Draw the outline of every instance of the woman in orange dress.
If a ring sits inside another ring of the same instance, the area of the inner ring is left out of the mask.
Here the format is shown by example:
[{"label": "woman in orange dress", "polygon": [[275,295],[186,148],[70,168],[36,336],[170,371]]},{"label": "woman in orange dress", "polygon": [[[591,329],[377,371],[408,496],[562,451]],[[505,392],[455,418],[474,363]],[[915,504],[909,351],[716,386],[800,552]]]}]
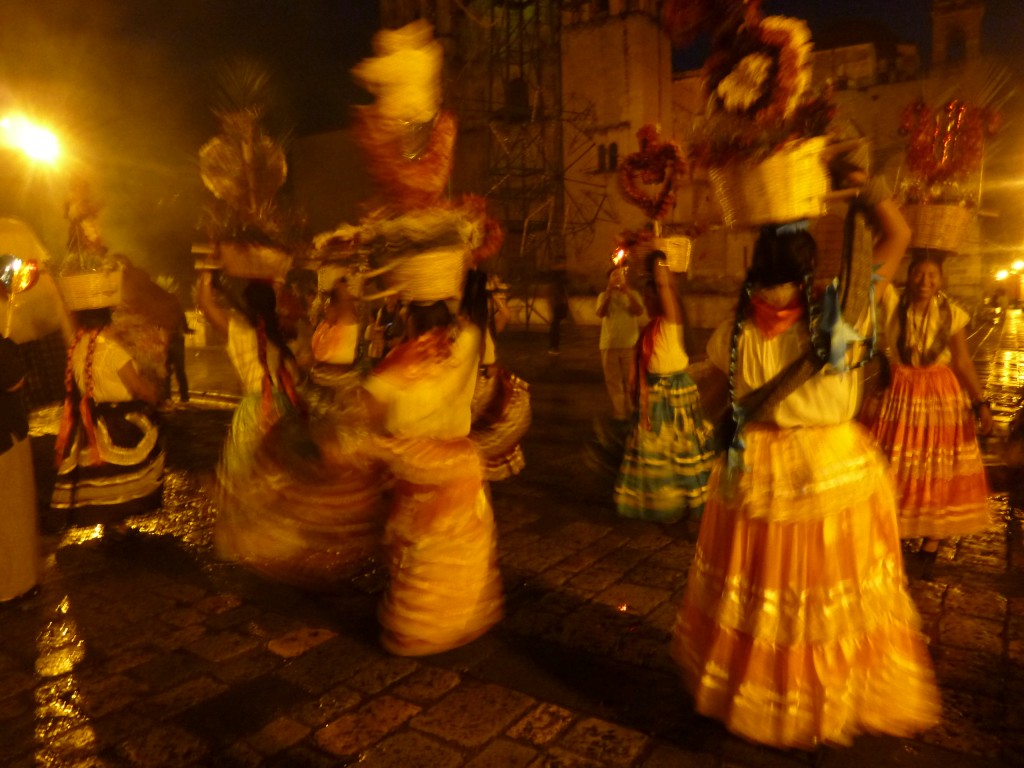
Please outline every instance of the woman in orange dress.
[{"label": "woman in orange dress", "polygon": [[970,358],[964,330],[969,320],[967,313],[942,293],[942,251],[916,250],[908,270],[907,286],[901,296],[889,285],[880,297],[887,337],[890,382],[886,389],[867,402],[862,417],[890,462],[895,478],[899,501],[901,537],[924,537],[920,552],[928,574],[942,538],[977,533],[990,525],[987,482],[975,429],[975,417],[982,435],[992,430],[992,416]]},{"label": "woman in orange dress", "polygon": [[[721,458],[713,471],[695,555],[673,633],[671,650],[700,713],[720,720],[735,734],[776,747],[811,749],[824,744],[846,744],[861,731],[905,736],[935,724],[939,714],[938,694],[917,612],[906,588],[891,477],[869,434],[854,419],[861,391],[858,372],[824,367],[743,428],[731,454]],[[763,228],[735,321],[720,326],[708,344],[708,356],[723,372],[732,369],[736,403],[810,352],[811,283],[816,244],[805,228]],[[876,277],[890,279],[908,243],[909,231],[891,198],[871,206],[882,233],[875,246]],[[857,324],[863,335],[870,321],[865,317]]]}]

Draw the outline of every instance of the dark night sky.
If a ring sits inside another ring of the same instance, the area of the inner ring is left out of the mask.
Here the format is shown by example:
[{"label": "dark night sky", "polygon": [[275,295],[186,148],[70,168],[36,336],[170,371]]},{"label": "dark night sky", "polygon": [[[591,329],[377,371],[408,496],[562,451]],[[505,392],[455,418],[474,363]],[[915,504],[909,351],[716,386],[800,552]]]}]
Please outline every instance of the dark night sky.
[{"label": "dark night sky", "polygon": [[[903,41],[917,44],[922,55],[922,60],[927,61],[931,48],[931,0],[763,0],[762,10],[765,14],[793,16],[806,20],[815,38],[834,25],[852,21],[864,20],[885,25]],[[1009,57],[1017,62],[1018,71],[1024,72],[1024,52],[1020,43],[1024,38],[1024,0],[987,0],[983,28],[983,48],[986,52]],[[677,54],[677,62],[686,67],[700,67],[707,47],[698,41],[692,48]]]}]

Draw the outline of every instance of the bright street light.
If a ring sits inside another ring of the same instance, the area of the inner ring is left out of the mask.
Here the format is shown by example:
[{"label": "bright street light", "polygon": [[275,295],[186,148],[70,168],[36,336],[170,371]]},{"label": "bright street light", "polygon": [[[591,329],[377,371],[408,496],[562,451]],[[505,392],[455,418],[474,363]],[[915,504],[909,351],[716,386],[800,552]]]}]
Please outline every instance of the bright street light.
[{"label": "bright street light", "polygon": [[1024,270],[1024,260],[1017,260],[1012,263],[1012,269],[1017,272]]},{"label": "bright street light", "polygon": [[1004,269],[996,272],[995,277],[996,280],[999,281],[1005,280],[1009,275],[1009,271]]},{"label": "bright street light", "polygon": [[0,121],[0,142],[5,146],[22,152],[31,159],[53,164],[59,155],[59,144],[54,134],[41,126],[37,125],[20,115],[4,116]]}]

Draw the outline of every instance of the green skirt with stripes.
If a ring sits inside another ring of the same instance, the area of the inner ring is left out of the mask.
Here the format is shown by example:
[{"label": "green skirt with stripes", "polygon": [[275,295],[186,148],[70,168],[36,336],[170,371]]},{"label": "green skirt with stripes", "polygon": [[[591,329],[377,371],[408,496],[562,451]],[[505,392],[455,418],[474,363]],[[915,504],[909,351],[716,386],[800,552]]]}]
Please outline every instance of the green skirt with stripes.
[{"label": "green skirt with stripes", "polygon": [[713,427],[704,417],[696,385],[685,371],[666,375],[648,374],[648,401],[649,427],[645,425],[637,408],[632,429],[626,441],[624,454],[615,486],[615,498],[618,514],[624,517],[664,522],[674,522],[689,516],[698,516],[703,512],[707,491],[707,484],[714,458]]}]

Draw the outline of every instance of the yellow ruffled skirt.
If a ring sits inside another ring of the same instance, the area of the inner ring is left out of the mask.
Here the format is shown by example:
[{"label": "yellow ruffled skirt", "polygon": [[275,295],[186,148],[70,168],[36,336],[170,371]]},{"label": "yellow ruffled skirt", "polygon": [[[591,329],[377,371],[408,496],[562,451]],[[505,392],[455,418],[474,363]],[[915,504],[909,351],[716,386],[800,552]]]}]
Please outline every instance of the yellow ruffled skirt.
[{"label": "yellow ruffled skirt", "polygon": [[718,719],[739,736],[776,747],[812,749],[821,744],[848,744],[859,731],[906,736],[935,724],[940,714],[939,696],[916,609],[906,590],[893,488],[884,461],[861,426],[850,424],[786,429],[752,424],[744,431],[746,471],[729,477],[722,460],[713,472],[694,561],[673,632],[671,650],[700,713]]},{"label": "yellow ruffled skirt", "polygon": [[288,407],[282,395],[277,402],[279,417],[264,435],[257,397],[246,398],[240,403],[218,472],[218,515],[214,532],[215,549],[221,558],[243,564],[275,580],[309,589],[332,590],[348,579],[374,567],[379,561],[385,510],[380,498],[386,489],[386,477],[373,455],[373,441],[359,409],[332,406],[317,413],[315,420],[307,421]]},{"label": "yellow ruffled skirt", "polygon": [[481,462],[473,442],[466,438],[453,440],[406,439],[386,441],[391,457],[388,463],[395,479],[393,505],[387,521],[384,538],[390,573],[389,589],[378,609],[384,648],[397,655],[416,656],[434,654],[464,645],[482,635],[503,617],[503,593],[497,562],[495,527],[491,505],[482,478]]}]

